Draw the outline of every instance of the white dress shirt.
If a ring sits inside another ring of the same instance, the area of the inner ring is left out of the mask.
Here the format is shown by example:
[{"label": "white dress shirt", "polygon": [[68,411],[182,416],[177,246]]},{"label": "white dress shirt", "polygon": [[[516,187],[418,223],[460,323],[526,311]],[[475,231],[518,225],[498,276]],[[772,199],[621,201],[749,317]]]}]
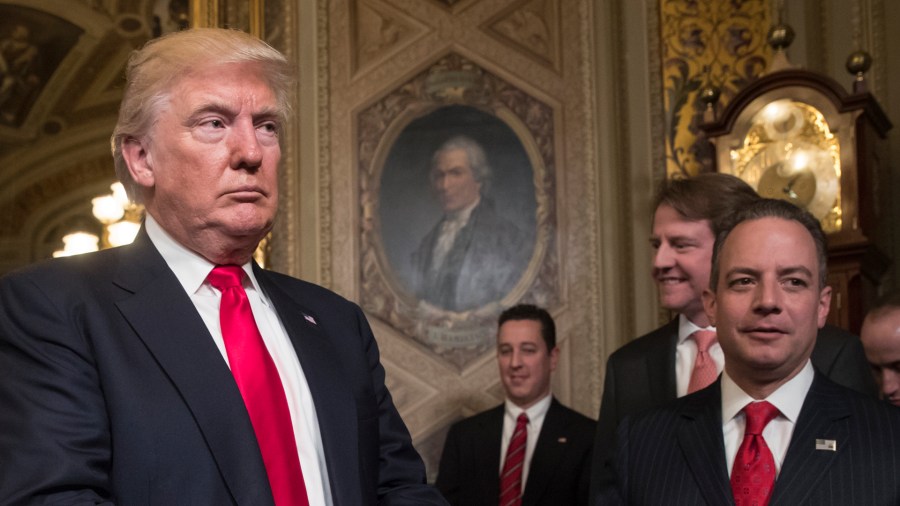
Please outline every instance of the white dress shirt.
[{"label": "white dress shirt", "polygon": [[[311,394],[294,348],[275,310],[261,289],[248,262],[241,267],[248,276],[244,279],[244,286],[260,333],[278,371],[287,400],[308,498],[311,506],[333,506],[320,431]],[[148,214],[144,225],[151,240],[191,299],[209,331],[227,365],[228,359],[219,319],[219,307],[221,293],[207,282],[206,278],[215,265],[177,242]]]},{"label": "white dress shirt", "polygon": [[[699,330],[708,330],[715,332],[716,328],[711,326],[702,328],[694,324],[684,314],[679,314],[679,321],[678,340],[676,346],[675,366],[676,378],[676,393],[678,398],[687,394],[691,376],[698,352],[697,344],[693,339],[689,339],[690,335]],[[717,340],[710,347],[708,351],[716,366],[717,372],[721,373],[724,367],[724,354]]]},{"label": "white dress shirt", "polygon": [[[762,435],[773,456],[776,467],[776,476],[780,472],[798,416],[815,375],[812,363],[808,359],[806,364],[797,375],[781,386],[765,399],[781,412],[764,428]],[[742,410],[748,404],[757,400],[745,393],[725,372],[722,376],[722,409],[723,431],[727,468],[730,477],[735,458],[744,436],[746,418]]]},{"label": "white dress shirt", "polygon": [[522,473],[522,491],[524,491],[530,467],[530,462],[534,453],[538,437],[540,433],[544,419],[551,403],[552,395],[548,395],[525,410],[523,410],[508,399],[505,400],[505,410],[501,444],[500,467],[497,474],[502,474],[503,469],[509,444],[516,426],[518,416],[524,411],[528,417],[526,447]]},{"label": "white dress shirt", "polygon": [[432,271],[437,272],[442,268],[447,255],[451,249],[459,232],[463,229],[468,222],[474,209],[480,202],[480,195],[473,202],[461,210],[451,213],[447,213],[442,220],[440,233],[434,247],[431,266]]}]

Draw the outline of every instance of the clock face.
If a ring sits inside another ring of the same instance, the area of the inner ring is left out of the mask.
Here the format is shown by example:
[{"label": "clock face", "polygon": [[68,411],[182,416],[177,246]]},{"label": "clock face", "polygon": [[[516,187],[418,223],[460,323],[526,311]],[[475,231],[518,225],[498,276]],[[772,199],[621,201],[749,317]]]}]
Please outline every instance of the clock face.
[{"label": "clock face", "polygon": [[733,164],[731,172],[745,181],[764,197],[786,200],[806,210],[819,219],[826,233],[840,230],[842,211],[840,197],[840,150],[836,140],[818,110],[805,103],[785,99],[770,103],[753,117],[750,128],[740,148],[732,150],[731,157]]},{"label": "clock face", "polygon": [[809,170],[794,171],[786,170],[784,162],[778,162],[764,171],[758,182],[757,192],[763,197],[786,200],[802,208],[807,208],[813,200],[817,189],[815,175]]}]

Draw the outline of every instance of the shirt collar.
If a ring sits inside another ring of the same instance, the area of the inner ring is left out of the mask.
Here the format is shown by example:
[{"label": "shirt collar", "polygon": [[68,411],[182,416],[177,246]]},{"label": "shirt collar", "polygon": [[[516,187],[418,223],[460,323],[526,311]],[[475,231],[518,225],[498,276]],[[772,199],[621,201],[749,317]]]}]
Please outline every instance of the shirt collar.
[{"label": "shirt collar", "polygon": [[523,412],[525,412],[528,417],[529,421],[534,420],[541,416],[545,415],[549,408],[553,396],[549,392],[546,396],[528,408],[524,410],[511,401],[508,397],[505,401],[505,411],[507,416],[511,416],[514,421]]},{"label": "shirt collar", "polygon": [[678,344],[680,344],[687,340],[690,335],[699,330],[710,330],[714,332],[717,330],[714,326],[700,327],[692,322],[683,314],[679,314]]},{"label": "shirt collar", "polygon": [[[811,362],[808,358],[806,363],[799,373],[777,389],[765,399],[777,408],[782,416],[795,424],[808,391],[812,384],[815,374]],[[756,400],[740,388],[728,375],[727,371],[723,371],[721,383],[722,401],[722,417],[723,425],[737,416],[746,405]]]},{"label": "shirt collar", "polygon": [[[215,265],[200,255],[184,246],[172,237],[151,215],[147,214],[145,218],[144,226],[150,239],[187,293],[192,295],[203,289],[206,278]],[[250,281],[249,287],[245,281],[245,289],[252,289],[258,292],[264,303],[268,306],[268,302],[259,286],[252,269],[252,262],[248,262],[240,266],[248,276],[244,279]]]}]

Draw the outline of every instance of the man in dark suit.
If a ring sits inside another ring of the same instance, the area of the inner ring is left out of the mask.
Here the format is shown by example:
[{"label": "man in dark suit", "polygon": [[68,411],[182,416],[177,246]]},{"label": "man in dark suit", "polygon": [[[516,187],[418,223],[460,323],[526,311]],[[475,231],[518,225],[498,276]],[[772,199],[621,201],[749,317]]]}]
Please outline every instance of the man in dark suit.
[{"label": "man in dark suit", "polygon": [[[559,403],[550,393],[551,372],[556,368],[559,351],[556,345],[555,325],[551,316],[544,310],[531,305],[519,305],[508,309],[501,314],[499,321],[497,357],[502,382],[508,399],[504,404],[454,424],[450,429],[445,443],[436,484],[451,504],[465,506],[556,505],[587,505],[590,457],[595,422]],[[524,433],[517,439],[520,427]]]},{"label": "man in dark suit", "polygon": [[413,257],[415,272],[414,287],[419,297],[442,308],[457,311],[472,309],[500,299],[512,289],[525,270],[531,251],[524,234],[514,223],[497,214],[490,199],[486,198],[491,177],[491,169],[483,150],[477,142],[465,136],[457,136],[446,141],[433,155],[430,175],[432,190],[439,201],[444,214],[442,218],[422,240]]},{"label": "man in dark suit", "polygon": [[[656,195],[651,243],[656,251],[653,262],[653,277],[657,282],[660,304],[677,315],[671,322],[630,342],[612,354],[608,359],[595,443],[591,496],[596,497],[601,487],[612,479],[611,454],[617,425],[627,416],[668,403],[708,384],[720,373],[724,365],[724,356],[718,343],[713,340],[706,354],[716,367],[704,382],[691,384],[698,361],[698,346],[692,335],[701,330],[715,331],[703,309],[702,292],[708,285],[714,239],[724,217],[757,201],[759,197],[749,185],[731,175],[712,173],[685,179],[664,181]],[[858,338],[833,326],[826,326],[820,330],[812,356],[813,364],[829,378],[840,384],[874,395],[874,385]]]},{"label": "man in dark suit", "polygon": [[765,199],[739,211],[717,236],[709,289],[703,295],[705,309],[716,329],[725,358],[724,372],[712,386],[659,408],[625,419],[618,429],[616,463],[619,499],[628,505],[677,504],[893,505],[900,504],[900,410],[828,380],[810,361],[818,330],[826,323],[832,290],[826,284],[826,240],[816,219],[788,202]]},{"label": "man in dark suit", "polygon": [[424,467],[386,388],[375,339],[358,306],[316,285],[264,270],[252,261],[252,253],[274,223],[278,193],[279,132],[287,113],[291,77],[285,57],[255,37],[233,30],[197,29],[156,38],[131,56],[119,121],[113,137],[117,173],[132,195],[147,207],[144,227],[133,245],[36,265],[0,279],[0,504],[60,503],[302,505],[446,504],[438,491],[425,483]]}]

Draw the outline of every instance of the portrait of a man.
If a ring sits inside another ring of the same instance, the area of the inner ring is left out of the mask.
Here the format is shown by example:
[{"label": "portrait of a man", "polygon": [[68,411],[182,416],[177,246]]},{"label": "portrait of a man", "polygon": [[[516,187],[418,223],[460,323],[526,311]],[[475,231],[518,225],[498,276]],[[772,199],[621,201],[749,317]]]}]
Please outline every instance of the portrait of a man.
[{"label": "portrait of a man", "polygon": [[381,231],[385,253],[397,278],[410,295],[440,309],[458,312],[472,310],[500,300],[514,288],[525,272],[534,249],[536,209],[533,169],[521,141],[509,126],[497,117],[473,107],[451,106],[440,108],[410,122],[399,136],[386,159],[380,194]]},{"label": "portrait of a man", "polygon": [[443,215],[421,242],[413,257],[415,279],[414,285],[417,296],[440,307],[458,311],[480,306],[500,298],[511,290],[528,261],[525,235],[513,222],[498,215],[490,198],[484,196],[491,182],[491,169],[483,148],[471,138],[460,135],[447,140],[435,153],[431,162],[430,179],[431,188],[440,205]]}]

